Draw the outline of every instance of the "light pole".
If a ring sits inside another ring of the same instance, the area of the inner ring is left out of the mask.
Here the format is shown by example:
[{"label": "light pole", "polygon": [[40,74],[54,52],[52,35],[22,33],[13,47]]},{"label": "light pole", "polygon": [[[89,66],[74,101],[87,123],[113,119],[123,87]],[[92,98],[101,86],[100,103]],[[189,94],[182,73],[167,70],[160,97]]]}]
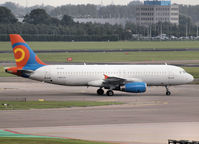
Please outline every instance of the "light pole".
[{"label": "light pole", "polygon": [[186,39],[188,36],[188,24],[186,24]]},{"label": "light pole", "polygon": [[162,26],[163,28],[162,23],[161,21],[160,33],[160,38],[162,41],[163,30]]}]

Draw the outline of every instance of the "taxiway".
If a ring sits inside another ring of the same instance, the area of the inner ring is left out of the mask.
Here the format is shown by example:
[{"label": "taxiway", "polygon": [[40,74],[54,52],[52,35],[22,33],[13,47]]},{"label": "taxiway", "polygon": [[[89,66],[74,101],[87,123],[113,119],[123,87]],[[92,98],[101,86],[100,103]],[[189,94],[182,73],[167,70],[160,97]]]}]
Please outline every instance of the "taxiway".
[{"label": "taxiway", "polygon": [[37,109],[27,110],[0,111],[0,129],[8,129],[27,134],[66,137],[78,139],[92,140],[125,143],[167,143],[167,139],[176,139],[199,140],[198,132],[199,134],[199,85],[188,85],[172,87],[170,89],[172,92],[172,96],[165,96],[165,88],[161,87],[149,87],[147,93],[141,94],[134,94],[118,92],[117,91],[115,97],[101,96],[96,96],[96,88],[76,87],[69,87],[53,85],[17,78],[2,78],[0,81],[0,100],[13,100],[17,99],[36,100],[40,99],[62,101],[76,100],[95,101],[110,101],[123,102],[124,104],[120,105],[80,108],[71,108],[51,109],[35,110]]}]

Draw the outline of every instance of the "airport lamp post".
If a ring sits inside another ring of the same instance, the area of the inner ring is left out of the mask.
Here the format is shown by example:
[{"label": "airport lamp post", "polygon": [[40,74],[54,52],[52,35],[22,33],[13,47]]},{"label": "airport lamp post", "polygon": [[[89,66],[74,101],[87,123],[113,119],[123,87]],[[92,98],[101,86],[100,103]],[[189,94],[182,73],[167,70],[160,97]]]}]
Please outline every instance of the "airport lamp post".
[{"label": "airport lamp post", "polygon": [[188,24],[186,24],[186,39],[188,36]]}]

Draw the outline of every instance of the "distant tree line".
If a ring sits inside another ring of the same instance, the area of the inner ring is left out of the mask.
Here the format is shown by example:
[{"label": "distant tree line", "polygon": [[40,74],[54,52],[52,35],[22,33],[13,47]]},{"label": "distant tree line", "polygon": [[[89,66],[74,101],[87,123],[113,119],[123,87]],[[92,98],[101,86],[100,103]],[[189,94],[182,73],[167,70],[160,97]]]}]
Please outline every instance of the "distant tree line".
[{"label": "distant tree line", "polygon": [[67,15],[64,15],[62,19],[60,20],[56,18],[52,17],[47,14],[45,10],[41,9],[37,9],[33,10],[28,14],[24,17],[23,23],[18,22],[10,10],[4,7],[0,7],[0,19],[1,17],[0,26],[0,40],[9,40],[7,33],[8,34],[13,33],[17,33],[23,35],[25,39],[29,40],[42,41],[73,41],[71,40],[78,41],[103,41],[107,40],[114,41],[119,40],[119,38],[118,34],[123,32],[124,31],[121,26],[117,25],[113,26],[108,24],[100,25],[102,24],[95,24],[89,23],[85,24],[75,23],[71,17]]},{"label": "distant tree line", "polygon": [[66,14],[77,18],[135,18],[136,10],[136,6],[134,5],[130,5],[124,6],[116,5],[100,6],[88,4],[89,5],[67,5],[54,8],[49,14],[55,17],[59,17],[62,16]]},{"label": "distant tree line", "polygon": [[[126,5],[121,6],[119,5],[112,5],[104,6],[88,4],[89,5],[65,5],[57,7],[49,6],[37,5],[30,7],[23,7],[14,3],[10,2],[8,2],[4,4],[1,5],[12,10],[13,13],[18,17],[23,17],[28,13],[29,13],[34,9],[40,8],[43,9],[50,15],[57,18],[61,18],[65,15],[68,15],[75,18],[125,18],[135,18],[136,14],[136,5],[142,4],[141,3],[137,1],[133,1]],[[199,12],[199,5],[194,5],[196,6],[190,5],[179,5],[180,13],[185,16],[190,17],[193,23],[199,23],[198,10]]]},{"label": "distant tree line", "polygon": [[51,16],[43,9],[35,9],[31,11],[31,12],[24,16],[24,19],[22,23],[18,21],[9,9],[5,7],[0,7],[0,41],[8,41],[9,39],[8,34],[15,33],[21,34],[26,40],[35,41],[107,41],[130,40],[134,40],[133,34],[137,34],[145,36],[156,36],[162,33],[170,35],[173,35],[178,37],[187,35],[191,35],[196,36],[197,27],[192,23],[191,18],[183,15],[180,16],[180,25],[178,26],[173,24],[167,23],[160,23],[152,25],[149,27],[144,27],[131,23],[127,23],[125,27],[120,26],[122,25],[99,24],[85,23],[87,24],[78,23],[74,22],[72,16],[65,15],[60,19],[55,18]]},{"label": "distant tree line", "polygon": [[186,16],[190,18],[193,23],[199,24],[199,18],[198,14],[199,10],[199,5],[191,6],[193,5],[180,5],[179,8],[181,14]]}]

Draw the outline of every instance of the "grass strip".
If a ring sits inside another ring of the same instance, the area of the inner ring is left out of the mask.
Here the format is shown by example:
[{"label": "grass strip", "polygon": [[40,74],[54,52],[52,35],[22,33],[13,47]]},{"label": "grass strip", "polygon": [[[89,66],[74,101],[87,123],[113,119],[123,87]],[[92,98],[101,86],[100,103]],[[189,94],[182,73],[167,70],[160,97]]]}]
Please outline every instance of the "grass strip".
[{"label": "grass strip", "polygon": [[[199,52],[190,51],[186,51],[184,52],[133,52],[125,53],[121,52],[115,53],[39,53],[38,55],[41,60],[47,63],[50,62],[58,62],[62,63],[67,61],[65,60],[69,57],[72,57],[72,62],[95,62],[93,63],[99,62],[97,63],[104,62],[124,62],[143,61],[159,61],[178,60],[198,60]],[[15,62],[14,59],[13,54],[0,54],[0,61],[10,61],[14,63]]]},{"label": "grass strip", "polygon": [[4,67],[2,66],[0,66],[0,77],[14,77],[16,76],[5,72]]},{"label": "grass strip", "polygon": [[[19,102],[11,101],[0,101],[0,110],[21,110],[38,109],[43,109],[58,108],[62,108],[79,107],[86,107],[99,106],[112,105],[121,104],[123,103],[115,102],[106,102],[88,101],[42,101],[44,102],[36,101]],[[7,105],[7,106],[5,105],[6,103]]]},{"label": "grass strip", "polygon": [[[185,49],[194,48],[199,48],[199,41],[119,41],[117,42],[28,42],[29,46],[34,50],[57,50],[55,49],[64,50],[88,50],[92,49],[92,50],[96,49],[100,49],[102,50],[107,49],[105,50],[112,49],[146,49],[150,48],[161,49],[172,49],[187,48]],[[0,51],[3,50],[12,50],[10,42],[0,42]]]}]

